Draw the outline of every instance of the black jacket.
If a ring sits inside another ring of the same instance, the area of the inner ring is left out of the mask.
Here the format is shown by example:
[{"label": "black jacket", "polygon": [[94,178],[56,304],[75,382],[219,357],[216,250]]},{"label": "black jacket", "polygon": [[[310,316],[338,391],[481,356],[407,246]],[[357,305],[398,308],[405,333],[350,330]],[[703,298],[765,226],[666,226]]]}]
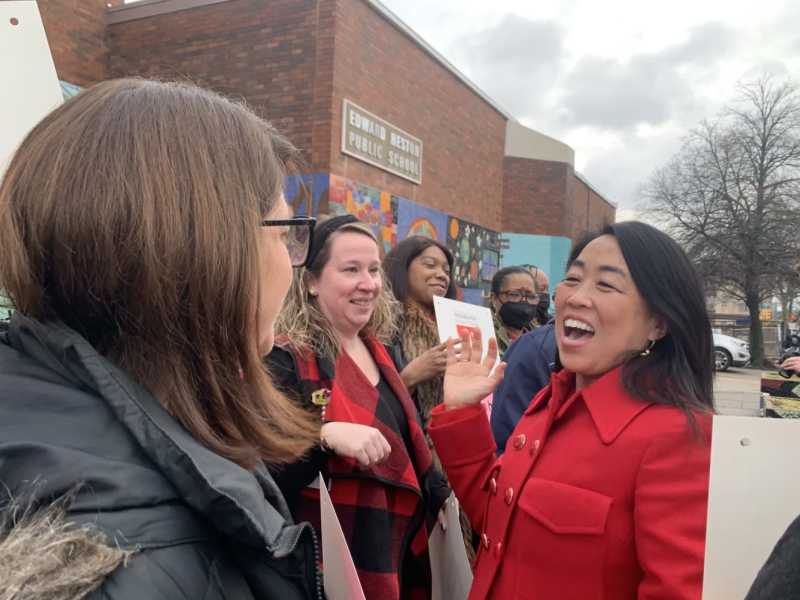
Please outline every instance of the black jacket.
[{"label": "black jacket", "polygon": [[787,600],[800,598],[800,516],[789,527],[774,549],[772,554],[760,571],[745,600]]},{"label": "black jacket", "polygon": [[0,334],[0,506],[12,497],[32,496],[44,504],[64,495],[78,483],[83,483],[66,519],[94,527],[106,535],[108,545],[136,551],[127,567],[117,567],[88,597],[95,600],[137,600],[141,599],[310,600],[321,598],[316,538],[309,524],[293,525],[284,498],[264,467],[252,473],[208,450],[188,434],[153,397],[92,348],[84,338],[62,324],[39,324],[15,315]]}]

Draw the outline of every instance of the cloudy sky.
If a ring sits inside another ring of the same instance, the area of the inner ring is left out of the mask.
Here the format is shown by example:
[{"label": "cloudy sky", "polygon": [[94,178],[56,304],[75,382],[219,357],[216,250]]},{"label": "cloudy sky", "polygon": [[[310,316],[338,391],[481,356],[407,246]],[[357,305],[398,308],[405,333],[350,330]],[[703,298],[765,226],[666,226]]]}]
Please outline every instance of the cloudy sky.
[{"label": "cloudy sky", "polygon": [[394,12],[489,95],[523,124],[568,143],[576,150],[576,167],[607,197],[620,204],[621,212],[635,203],[635,187],[679,149],[685,131],[705,116],[714,116],[735,94],[736,82],[756,80],[763,71],[800,80],[800,2],[785,0],[674,0],[668,4],[626,0],[553,0],[548,3],[528,0],[382,0]]}]

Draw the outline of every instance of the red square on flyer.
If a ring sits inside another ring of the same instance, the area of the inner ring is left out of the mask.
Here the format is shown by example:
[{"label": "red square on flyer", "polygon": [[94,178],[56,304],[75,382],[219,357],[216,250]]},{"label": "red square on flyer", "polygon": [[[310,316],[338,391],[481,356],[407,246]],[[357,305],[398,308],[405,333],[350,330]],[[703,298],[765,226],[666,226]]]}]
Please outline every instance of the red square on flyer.
[{"label": "red square on flyer", "polygon": [[464,325],[456,324],[456,328],[460,338],[462,336],[464,331],[468,332],[469,334],[470,341],[472,341],[474,337],[474,328],[469,326]]}]

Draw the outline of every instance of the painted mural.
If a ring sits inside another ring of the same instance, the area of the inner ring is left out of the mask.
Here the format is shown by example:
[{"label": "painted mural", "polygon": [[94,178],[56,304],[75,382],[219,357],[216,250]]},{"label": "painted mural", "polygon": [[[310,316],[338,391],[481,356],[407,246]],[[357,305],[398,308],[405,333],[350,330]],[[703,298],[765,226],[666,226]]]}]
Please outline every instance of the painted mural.
[{"label": "painted mural", "polygon": [[412,237],[416,235],[423,235],[439,241],[445,244],[447,239],[446,229],[448,216],[442,212],[422,205],[403,198],[398,198],[398,236],[397,241],[401,241],[407,237]]},{"label": "painted mural", "polygon": [[371,227],[387,252],[399,241],[412,236],[423,235],[447,244],[455,255],[455,280],[458,290],[458,299],[471,304],[483,305],[483,292],[499,267],[500,255],[498,246],[500,234],[406,199],[337,175],[327,174],[290,176],[285,179],[285,196],[297,215],[354,215]]},{"label": "painted mural", "polygon": [[455,255],[455,281],[458,288],[481,289],[481,281],[490,281],[497,268],[499,261],[499,234],[478,225],[450,216],[448,228],[447,243]]},{"label": "painted mural", "polygon": [[312,177],[308,175],[290,175],[285,178],[285,187],[284,192],[287,203],[289,203],[293,210],[295,215],[311,215],[311,211],[308,210],[309,206],[309,201],[312,196]]}]

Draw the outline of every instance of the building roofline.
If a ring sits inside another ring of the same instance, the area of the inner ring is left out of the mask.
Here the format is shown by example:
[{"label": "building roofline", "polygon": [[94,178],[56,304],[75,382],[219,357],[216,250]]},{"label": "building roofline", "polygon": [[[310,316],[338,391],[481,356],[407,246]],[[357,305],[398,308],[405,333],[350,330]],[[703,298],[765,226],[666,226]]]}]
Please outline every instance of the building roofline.
[{"label": "building roofline", "polygon": [[378,0],[362,0],[373,8],[386,20],[418,46],[427,54],[436,61],[489,105],[506,119],[514,122],[518,120],[505,110],[443,56],[418,34],[387,7]]},{"label": "building roofline", "polygon": [[595,186],[588,181],[585,176],[580,173],[576,170],[574,173],[575,177],[578,179],[604,201],[614,208],[615,210],[618,209],[618,204],[610,200]]},{"label": "building roofline", "polygon": [[[382,17],[448,71],[457,79],[507,120],[517,122],[517,119],[504,109],[468,78],[418,34],[387,7],[378,0],[362,0]],[[108,23],[113,24],[195,8],[228,1],[229,0],[141,0],[134,2],[108,7]]]}]

